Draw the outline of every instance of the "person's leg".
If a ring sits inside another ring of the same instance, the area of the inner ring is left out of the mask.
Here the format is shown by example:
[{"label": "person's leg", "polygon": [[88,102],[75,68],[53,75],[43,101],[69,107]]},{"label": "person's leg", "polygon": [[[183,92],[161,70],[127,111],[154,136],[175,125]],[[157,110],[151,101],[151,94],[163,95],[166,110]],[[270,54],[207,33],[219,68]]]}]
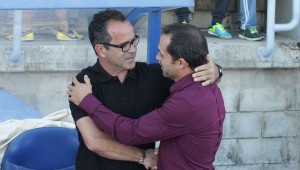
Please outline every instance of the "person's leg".
[{"label": "person's leg", "polygon": [[69,19],[68,15],[68,11],[64,9],[59,9],[61,10],[55,10],[55,14],[58,20],[58,28],[59,30],[56,36],[57,40],[66,40],[64,41],[73,40],[80,40],[84,39],[84,36],[76,32],[76,31],[69,28],[69,24],[68,19]]},{"label": "person's leg", "polygon": [[55,10],[55,14],[58,20],[58,29],[65,32],[69,32],[70,28],[69,30],[68,19],[68,14],[67,10],[61,9],[59,10]]},{"label": "person's leg", "polygon": [[[23,10],[23,15],[22,19],[23,17],[22,24],[22,32],[21,41],[33,41],[34,39],[34,34],[32,28],[32,20],[35,13],[35,11],[31,10]],[[13,34],[8,34],[5,38],[8,40],[13,40]]]},{"label": "person's leg", "polygon": [[25,32],[32,31],[32,22],[33,16],[35,13],[35,11],[31,10],[23,10],[23,18],[22,27],[22,31]]},{"label": "person's leg", "polygon": [[264,37],[258,32],[257,27],[256,7],[256,0],[240,0],[240,5],[241,21],[240,32],[238,36],[238,37],[242,39],[255,41],[263,39]]},{"label": "person's leg", "polygon": [[222,22],[226,15],[225,15],[227,12],[230,4],[232,0],[217,0],[215,8],[212,13],[212,19],[211,23],[209,27],[208,33],[212,35],[216,36],[222,39],[231,39],[232,37],[232,35],[223,28]]},{"label": "person's leg", "polygon": [[212,20],[211,25],[215,25],[217,23],[222,24],[223,19],[227,16],[225,15],[227,12],[229,7],[232,0],[217,0],[215,6],[215,8],[212,13]]},{"label": "person's leg", "polygon": [[179,23],[183,23],[184,24],[189,23],[189,16],[191,12],[188,7],[184,7],[180,8],[177,8],[175,12],[177,17],[178,17]]},{"label": "person's leg", "polygon": [[241,29],[245,30],[247,29],[256,28],[257,24],[256,17],[256,0],[240,0],[240,4],[241,22]]}]

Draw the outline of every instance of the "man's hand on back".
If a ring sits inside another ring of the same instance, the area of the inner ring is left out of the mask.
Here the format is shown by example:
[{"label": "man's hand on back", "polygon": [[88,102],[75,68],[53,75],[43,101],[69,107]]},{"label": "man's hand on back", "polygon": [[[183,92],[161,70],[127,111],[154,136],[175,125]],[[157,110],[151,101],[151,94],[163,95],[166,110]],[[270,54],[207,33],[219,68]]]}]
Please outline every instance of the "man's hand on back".
[{"label": "man's hand on back", "polygon": [[205,86],[206,86],[214,82],[218,79],[219,75],[218,68],[209,55],[207,55],[207,64],[202,65],[195,68],[195,73],[191,76],[193,76],[195,82],[196,81],[197,82],[202,81],[202,85]]},{"label": "man's hand on back", "polygon": [[73,86],[72,84],[68,85],[68,90],[67,92],[69,96],[68,100],[72,102],[78,106],[85,96],[86,96],[91,93],[92,93],[92,86],[90,82],[90,80],[86,74],[84,77],[84,79],[85,83],[81,83],[76,79],[78,78],[74,77],[72,78]]}]

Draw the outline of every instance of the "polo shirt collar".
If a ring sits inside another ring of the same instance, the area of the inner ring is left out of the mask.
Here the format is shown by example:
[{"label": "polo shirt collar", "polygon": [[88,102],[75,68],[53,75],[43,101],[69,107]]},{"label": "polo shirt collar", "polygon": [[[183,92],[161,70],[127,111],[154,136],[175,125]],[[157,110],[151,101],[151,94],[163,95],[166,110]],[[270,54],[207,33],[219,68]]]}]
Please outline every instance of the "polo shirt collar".
[{"label": "polo shirt collar", "polygon": [[192,76],[193,73],[189,74],[185,76],[179,80],[174,83],[171,87],[170,89],[170,93],[172,94],[179,91],[192,84],[195,83]]},{"label": "polo shirt collar", "polygon": [[[112,76],[109,74],[107,72],[100,64],[98,58],[97,61],[92,67],[93,71],[100,75],[99,78],[99,80],[103,82],[108,81],[115,78],[115,76]],[[128,73],[126,77],[126,79],[129,78],[136,79],[137,75],[135,71],[135,67],[134,69],[128,71]]]}]

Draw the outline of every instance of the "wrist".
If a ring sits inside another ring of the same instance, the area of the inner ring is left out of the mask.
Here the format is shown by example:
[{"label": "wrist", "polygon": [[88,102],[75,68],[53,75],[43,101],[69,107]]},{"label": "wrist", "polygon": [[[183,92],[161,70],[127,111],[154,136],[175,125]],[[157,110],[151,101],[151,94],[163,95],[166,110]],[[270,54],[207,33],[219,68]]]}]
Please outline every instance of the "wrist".
[{"label": "wrist", "polygon": [[223,75],[223,70],[222,66],[221,66],[217,64],[216,65],[218,69],[218,74],[219,74],[218,78],[221,78]]},{"label": "wrist", "polygon": [[141,153],[142,155],[139,161],[137,162],[140,164],[144,165],[144,161],[146,156],[145,150],[141,150]]},{"label": "wrist", "polygon": [[217,77],[216,82],[219,82],[221,79],[223,75],[223,70],[222,66],[221,66],[217,64],[216,65],[218,69],[218,79]]}]

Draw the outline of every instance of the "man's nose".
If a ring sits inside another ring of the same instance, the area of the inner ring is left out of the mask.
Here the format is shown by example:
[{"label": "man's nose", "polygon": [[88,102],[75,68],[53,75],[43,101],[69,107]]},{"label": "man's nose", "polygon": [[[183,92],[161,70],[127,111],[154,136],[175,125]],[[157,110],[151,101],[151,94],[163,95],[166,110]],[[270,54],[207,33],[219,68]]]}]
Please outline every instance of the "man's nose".
[{"label": "man's nose", "polygon": [[160,60],[160,55],[158,53],[156,56],[157,61],[158,60]]}]

